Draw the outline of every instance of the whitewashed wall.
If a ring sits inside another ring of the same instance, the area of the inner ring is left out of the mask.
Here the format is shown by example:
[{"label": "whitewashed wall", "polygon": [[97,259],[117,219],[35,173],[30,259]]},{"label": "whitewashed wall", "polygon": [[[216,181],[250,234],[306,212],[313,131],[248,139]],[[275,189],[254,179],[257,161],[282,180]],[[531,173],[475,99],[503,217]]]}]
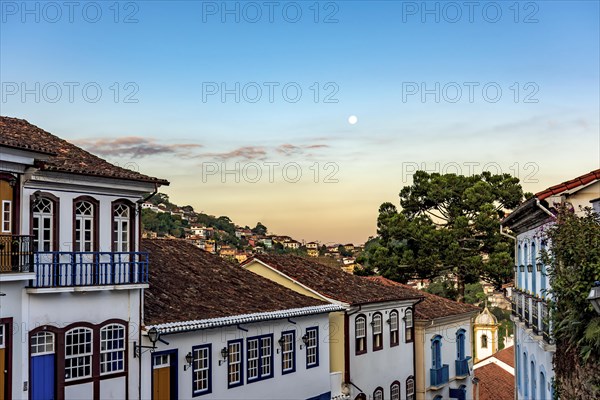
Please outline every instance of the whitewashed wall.
[{"label": "whitewashed wall", "polygon": [[442,337],[441,346],[442,357],[441,362],[449,366],[449,383],[443,388],[437,391],[427,390],[426,395],[427,400],[433,399],[436,395],[442,395],[442,398],[449,399],[449,388],[458,388],[462,385],[466,386],[467,399],[471,397],[472,393],[472,384],[470,376],[465,379],[457,380],[455,362],[457,358],[457,352],[456,333],[461,329],[465,329],[465,357],[473,357],[472,348],[472,330],[470,317],[458,321],[445,324],[437,324],[426,329],[424,347],[425,345],[425,357],[424,362],[426,379],[425,377],[426,389],[431,386],[430,377],[430,370],[432,367],[432,348],[431,346],[433,338],[439,335]]},{"label": "whitewashed wall", "polygon": [[[516,383],[520,378],[520,384],[517,388],[518,394],[518,399],[541,399],[540,371],[545,371],[546,379],[546,384],[543,389],[545,392],[545,399],[550,400],[552,399],[551,381],[554,375],[552,364],[553,353],[543,349],[538,341],[530,336],[521,324],[515,324],[515,333],[516,341],[515,350],[517,361],[515,368],[515,375]],[[531,393],[531,364],[532,358],[535,362],[535,367],[538,393],[533,397]],[[524,396],[524,390],[523,353],[527,353],[527,374],[528,396]]]},{"label": "whitewashed wall", "polygon": [[[413,343],[405,343],[403,317],[407,308],[413,302],[399,302],[394,304],[382,304],[368,305],[349,317],[349,339],[350,375],[353,383],[361,389],[368,396],[372,396],[374,391],[379,387],[383,388],[385,398],[389,398],[391,384],[395,381],[399,381],[401,388],[401,398],[406,398],[406,389],[405,384],[408,377],[414,374],[414,350]],[[366,335],[367,353],[359,355],[355,355],[355,318],[361,314],[366,315]],[[371,323],[374,312],[380,312],[382,316],[383,328],[383,349],[373,352],[373,340]],[[390,347],[390,335],[389,326],[386,322],[391,310],[397,310],[399,314],[399,346]],[[351,396],[352,400],[360,393],[356,387],[351,386]]]},{"label": "whitewashed wall", "polygon": [[[330,392],[328,314],[290,318],[294,323],[287,320],[278,320],[240,325],[246,332],[234,326],[169,335],[163,337],[170,345],[158,342],[157,351],[178,349],[178,357],[176,365],[176,372],[178,376],[178,398],[183,399],[192,399],[192,368],[184,372],[185,356],[194,346],[212,343],[212,393],[197,397],[203,399],[226,399],[230,400],[265,399],[279,400],[284,399],[306,399]],[[273,332],[273,377],[250,383],[246,379],[246,338]],[[244,384],[228,390],[227,377],[227,362],[219,363],[222,358],[220,353],[222,348],[227,346],[227,340],[243,339],[243,366]],[[277,342],[281,336],[281,331],[296,330],[296,372],[282,375],[280,346]],[[307,327],[319,326],[319,366],[306,369],[306,349],[301,339]],[[142,355],[142,399],[151,399],[151,360],[152,354],[148,352]],[[146,336],[144,345],[150,345]]]}]

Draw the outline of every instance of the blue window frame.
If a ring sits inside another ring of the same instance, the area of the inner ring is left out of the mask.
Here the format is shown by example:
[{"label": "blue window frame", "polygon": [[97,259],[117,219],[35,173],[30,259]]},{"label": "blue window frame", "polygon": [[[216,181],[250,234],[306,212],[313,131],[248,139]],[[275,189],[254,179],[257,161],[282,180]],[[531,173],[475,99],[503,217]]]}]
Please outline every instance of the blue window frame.
[{"label": "blue window frame", "polygon": [[530,368],[531,368],[530,372],[531,384],[531,394],[532,398],[536,398],[537,394],[537,377],[535,364],[535,360],[533,356],[534,355],[532,355],[530,363]]},{"label": "blue window frame", "polygon": [[228,388],[231,388],[243,385],[244,381],[243,380],[243,339],[238,339],[227,342],[228,354],[228,358],[227,362],[228,366]]},{"label": "blue window frame", "polygon": [[517,350],[516,365],[515,372],[516,374],[517,386],[519,392],[521,389],[521,378],[519,354],[520,354],[520,345],[517,345]]},{"label": "blue window frame", "polygon": [[459,329],[456,334],[457,352],[457,359],[460,360],[464,360],[465,358],[465,332],[467,332],[463,329]]},{"label": "blue window frame", "polygon": [[212,344],[206,344],[192,347],[192,391],[193,397],[204,395],[212,392]]},{"label": "blue window frame", "polygon": [[546,400],[546,378],[545,374],[543,370],[541,370],[540,373],[540,391],[539,396],[540,400]]},{"label": "blue window frame", "polygon": [[535,240],[531,245],[531,260],[530,262],[533,267],[532,272],[532,291],[535,295],[537,288],[537,276],[536,259],[537,257]]},{"label": "blue window frame", "polygon": [[[544,263],[540,260],[542,264],[541,272],[540,277],[540,285],[541,293],[545,295],[546,287],[546,269]],[[546,245],[545,247],[544,241],[541,241],[540,251],[542,254],[545,250]]]},{"label": "blue window frame", "polygon": [[282,374],[286,374],[295,372],[296,368],[296,354],[295,331],[283,331],[280,341],[282,354]]},{"label": "blue window frame", "polygon": [[440,335],[436,335],[432,340],[431,348],[432,362],[432,369],[439,369],[442,367],[441,354],[441,345],[442,345],[441,341],[442,337]]},{"label": "blue window frame", "polygon": [[273,377],[273,335],[270,334],[264,335],[246,338],[246,377],[248,383],[251,383],[260,380],[271,378]]},{"label": "blue window frame", "polygon": [[319,365],[319,338],[318,327],[311,327],[306,329],[306,358],[306,369],[316,367]]},{"label": "blue window frame", "polygon": [[522,272],[523,276],[523,286],[527,291],[528,287],[528,283],[527,270],[526,266],[528,259],[528,246],[526,242],[523,246],[523,265],[525,265],[524,271]]}]

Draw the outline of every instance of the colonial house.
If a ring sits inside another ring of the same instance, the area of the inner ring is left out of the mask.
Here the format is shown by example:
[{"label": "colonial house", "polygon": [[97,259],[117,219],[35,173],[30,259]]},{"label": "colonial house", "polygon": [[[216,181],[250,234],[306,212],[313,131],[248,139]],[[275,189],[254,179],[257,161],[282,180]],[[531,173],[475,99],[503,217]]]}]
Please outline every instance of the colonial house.
[{"label": "colonial house", "polygon": [[0,399],[120,399],[137,397],[138,380],[130,337],[135,337],[141,322],[140,314],[143,292],[148,286],[148,255],[139,249],[141,205],[145,200],[143,194],[157,191],[160,185],[169,185],[167,181],[115,166],[21,119],[0,117],[0,201],[2,208],[0,243]]},{"label": "colonial house", "polygon": [[413,292],[385,286],[344,272],[340,269],[327,266],[305,258],[288,255],[279,256],[267,255],[257,255],[243,264],[244,268],[304,295],[343,307],[340,311],[331,313],[329,317],[329,330],[326,334],[330,345],[330,369],[332,377],[332,396],[337,392],[352,399],[397,400],[402,399],[415,400],[415,360],[414,305],[423,297]]},{"label": "colonial house", "polygon": [[310,242],[306,244],[306,247],[309,251],[310,249],[317,250],[319,249],[319,244],[316,242]]},{"label": "colonial house", "polygon": [[415,391],[417,400],[435,400],[450,399],[467,400],[472,392],[472,375],[473,355],[472,346],[473,318],[479,313],[479,308],[468,304],[461,303],[428,293],[420,291],[383,277],[379,276],[365,278],[387,286],[396,287],[424,297],[423,301],[416,304],[414,313],[415,371],[416,382]]},{"label": "colonial house", "polygon": [[135,398],[148,399],[189,399],[193,398],[220,399],[292,399],[328,400],[332,397],[329,369],[329,313],[342,311],[343,307],[303,295],[239,267],[231,265],[217,256],[207,253],[184,241],[175,239],[165,240],[142,240],[142,249],[150,254],[150,288],[145,291],[144,308],[144,324],[140,335],[141,343],[136,354],[141,371],[140,392]]},{"label": "colonial house", "polygon": [[515,325],[515,376],[518,400],[534,398],[538,400],[553,399],[552,381],[554,376],[552,360],[556,349],[552,339],[552,329],[549,319],[548,295],[549,283],[546,267],[540,257],[541,251],[552,248],[544,233],[555,221],[556,210],[557,206],[566,206],[578,214],[582,212],[581,207],[593,207],[600,193],[600,169],[549,188],[536,194],[530,199],[523,203],[502,221],[502,228],[508,228],[516,237],[502,231],[515,240],[515,289],[513,290],[512,319]]}]

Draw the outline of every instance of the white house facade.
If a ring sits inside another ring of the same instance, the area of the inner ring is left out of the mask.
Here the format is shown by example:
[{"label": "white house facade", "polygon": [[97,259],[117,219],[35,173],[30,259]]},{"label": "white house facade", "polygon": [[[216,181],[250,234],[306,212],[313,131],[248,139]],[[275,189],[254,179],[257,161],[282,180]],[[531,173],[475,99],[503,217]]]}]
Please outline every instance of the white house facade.
[{"label": "white house facade", "polygon": [[582,207],[593,207],[600,193],[600,170],[596,170],[572,180],[556,185],[536,194],[533,198],[523,203],[507,217],[503,221],[503,227],[509,228],[515,235],[515,289],[513,293],[512,318],[515,325],[515,375],[517,399],[553,399],[552,383],[554,376],[552,361],[556,350],[552,338],[552,328],[549,319],[549,293],[550,283],[547,274],[547,267],[540,257],[544,250],[551,251],[551,244],[543,233],[554,223],[557,206],[568,206],[575,214],[582,213]]},{"label": "white house facade", "polygon": [[7,399],[49,399],[126,398],[133,394],[138,378],[128,367],[133,355],[129,340],[139,329],[142,292],[148,285],[148,255],[139,251],[140,222],[138,205],[144,193],[153,192],[167,182],[114,166],[22,120],[0,116],[0,181],[3,212],[0,239],[0,329],[4,343],[0,356],[3,372],[0,382],[0,397]]}]

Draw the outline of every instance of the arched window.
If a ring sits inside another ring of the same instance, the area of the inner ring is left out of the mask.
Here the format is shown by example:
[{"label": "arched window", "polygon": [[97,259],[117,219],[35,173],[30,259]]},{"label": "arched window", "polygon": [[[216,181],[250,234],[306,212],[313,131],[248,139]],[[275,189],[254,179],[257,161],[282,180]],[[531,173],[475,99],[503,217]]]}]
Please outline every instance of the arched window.
[{"label": "arched window", "polygon": [[520,361],[520,356],[519,358],[520,350],[520,345],[517,345],[517,356],[515,360],[516,361],[515,370],[516,377],[518,390],[520,393],[521,385],[521,380]]},{"label": "arched window", "polygon": [[31,336],[30,343],[30,349],[31,355],[36,355],[34,356],[49,354],[53,354],[55,351],[55,335],[51,332],[43,331],[35,334]]},{"label": "arched window", "polygon": [[124,361],[125,359],[125,326],[118,324],[110,324],[100,329],[100,347],[101,351],[100,358],[100,372],[102,375],[125,371]]},{"label": "arched window", "polygon": [[355,323],[355,354],[360,355],[358,354],[363,354],[367,352],[366,343],[366,318],[363,314],[356,316]]},{"label": "arched window", "polygon": [[399,314],[397,310],[392,310],[389,315],[389,320],[388,320],[390,328],[390,345],[391,347],[399,345]]},{"label": "arched window", "polygon": [[536,398],[537,394],[537,376],[535,364],[535,361],[532,354],[530,365],[530,369],[531,387],[531,394],[532,398]]},{"label": "arched window", "polygon": [[413,340],[413,314],[412,309],[408,309],[405,311],[405,315],[403,319],[404,324],[405,336],[405,342],[412,342]]},{"label": "arched window", "polygon": [[382,388],[380,387],[378,387],[373,393],[373,400],[384,400],[384,393]]},{"label": "arched window", "polygon": [[[546,268],[543,262],[540,260],[542,264],[541,272],[540,277],[540,288],[543,295],[545,295],[546,287]],[[543,254],[544,253],[546,249],[546,245],[544,240],[541,241],[540,249],[540,253]]]},{"label": "arched window", "polygon": [[485,334],[484,333],[481,337],[481,347],[484,348],[488,348],[488,336]]},{"label": "arched window", "polygon": [[398,381],[394,381],[390,387],[390,400],[399,400],[401,399],[401,395],[400,382]]},{"label": "arched window", "polygon": [[57,226],[55,216],[57,211],[56,208],[57,203],[51,199],[46,197],[43,197],[33,203],[32,208],[32,232],[34,243],[38,251],[47,252],[55,251],[55,231]]},{"label": "arched window", "polygon": [[371,325],[372,329],[373,350],[375,351],[383,349],[383,334],[382,317],[381,313],[374,313],[372,319]]},{"label": "arched window", "polygon": [[98,210],[97,201],[90,198],[85,197],[74,200],[74,205],[74,251],[79,252],[91,252],[96,251],[97,229],[97,214]]},{"label": "arched window", "polygon": [[435,370],[442,368],[442,355],[441,350],[442,342],[441,344],[442,338],[440,335],[436,335],[432,340],[431,348],[432,362],[432,369],[437,369]]},{"label": "arched window", "polygon": [[466,356],[465,351],[465,332],[467,332],[463,329],[459,329],[456,334],[457,354],[457,360],[464,360]]},{"label": "arched window", "polygon": [[527,354],[523,352],[523,361],[522,365],[523,371],[523,388],[524,396],[527,397],[528,395],[528,369]]},{"label": "arched window", "polygon": [[440,395],[438,395],[434,397],[433,400],[443,400],[442,396]]},{"label": "arched window", "polygon": [[70,381],[92,377],[92,337],[92,329],[80,327],[72,329],[66,332],[65,337],[65,381]]},{"label": "arched window", "polygon": [[546,400],[546,380],[545,373],[542,371],[540,371],[540,391],[539,396],[540,400]]},{"label": "arched window", "polygon": [[516,259],[517,259],[516,263],[517,267],[518,285],[519,288],[522,287],[522,275],[520,269],[520,265],[522,265],[522,247],[520,243],[519,242],[517,249],[517,254]]},{"label": "arched window", "polygon": [[523,277],[523,286],[527,291],[528,286],[528,282],[527,273],[526,275],[527,270],[526,266],[528,258],[528,247],[527,243],[524,243],[523,248],[523,265],[525,265],[525,267]]},{"label": "arched window", "polygon": [[536,245],[535,241],[532,241],[531,246],[531,257],[530,262],[533,267],[532,272],[532,292],[536,294],[537,286],[537,273],[536,262],[537,256],[536,249]]},{"label": "arched window", "polygon": [[132,248],[131,240],[134,227],[132,216],[134,215],[132,206],[123,201],[113,203],[113,251],[118,252],[130,252]]},{"label": "arched window", "polygon": [[414,378],[415,377],[411,376],[406,380],[406,399],[409,400],[414,400],[415,398],[415,383]]}]

